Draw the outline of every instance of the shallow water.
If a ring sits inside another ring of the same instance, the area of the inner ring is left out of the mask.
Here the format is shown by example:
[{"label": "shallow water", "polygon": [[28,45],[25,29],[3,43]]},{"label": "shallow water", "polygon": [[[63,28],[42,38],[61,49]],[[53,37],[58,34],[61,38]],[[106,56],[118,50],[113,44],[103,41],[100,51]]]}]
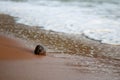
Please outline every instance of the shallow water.
[{"label": "shallow water", "polygon": [[51,30],[59,32],[62,32],[76,34],[83,34],[89,38],[93,38],[92,39],[101,41],[102,43],[106,43],[110,44],[119,45],[120,43],[120,31],[119,33],[120,27],[120,22],[119,24],[120,18],[120,1],[118,0],[76,0],[2,0],[4,1],[0,1],[0,12],[3,13],[9,14],[15,17],[19,17],[16,19],[18,23],[23,23],[29,25],[39,26],[43,26],[44,29]]}]

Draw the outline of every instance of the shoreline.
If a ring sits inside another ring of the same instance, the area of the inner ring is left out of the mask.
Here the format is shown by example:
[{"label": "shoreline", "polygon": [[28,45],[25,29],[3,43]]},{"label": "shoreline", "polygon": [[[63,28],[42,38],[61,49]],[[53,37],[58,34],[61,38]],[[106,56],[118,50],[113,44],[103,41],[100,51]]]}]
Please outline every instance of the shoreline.
[{"label": "shoreline", "polygon": [[[101,63],[98,64],[97,59],[92,59],[88,57],[80,57],[80,60],[76,58],[72,57],[74,58],[71,57],[71,59],[69,58],[63,58],[48,56],[37,56],[32,53],[32,50],[28,49],[24,46],[23,46],[21,42],[20,42],[14,38],[10,38],[5,35],[0,35],[0,56],[0,79],[3,80],[22,80],[20,79],[29,80],[50,80],[109,80],[119,80],[119,71],[118,72],[118,75],[117,72],[110,73],[102,71],[101,70],[105,70],[101,68],[103,67],[98,67],[99,70],[100,68],[100,71],[98,70],[94,67],[97,61],[97,65],[96,66],[100,65]],[[83,63],[87,61],[91,62],[93,63],[89,65],[85,63]],[[118,67],[114,68],[120,70],[118,69],[119,65],[117,65]],[[91,67],[94,68],[96,69],[91,69]],[[80,63],[80,64],[78,63],[79,61]],[[114,67],[112,65],[113,69]],[[75,61],[78,60],[77,62]],[[110,64],[112,63],[107,63]],[[115,62],[114,64],[116,64]],[[104,66],[106,66],[105,64]],[[79,64],[76,64],[77,63]]]},{"label": "shoreline", "polygon": [[[22,24],[16,23],[14,19],[14,17],[4,14],[0,14],[0,20],[1,18],[0,25],[0,32],[1,32],[14,35],[16,37],[24,39],[28,41],[30,41],[36,44],[39,43],[40,43],[48,49],[54,49],[52,50],[54,51],[58,51],[62,53],[74,54],[79,55],[93,57],[108,58],[113,59],[120,60],[120,53],[119,55],[120,50],[120,46],[111,45],[107,44],[100,43],[99,41],[96,41],[89,39],[82,35],[74,35],[62,33],[55,32],[50,30],[45,30],[36,26],[29,26]],[[47,51],[50,52],[49,50]]]},{"label": "shoreline", "polygon": [[[2,19],[0,23],[0,50],[0,79],[3,80],[50,80],[119,80],[120,78],[120,64],[119,59],[117,60],[110,59],[98,57],[87,57],[87,55],[80,56],[82,55],[77,56],[72,53],[71,54],[73,55],[67,55],[68,53],[66,50],[62,49],[54,49],[60,46],[58,45],[56,45],[52,47],[50,46],[54,44],[49,44],[48,40],[58,42],[58,44],[63,44],[59,39],[63,41],[63,37],[71,40],[70,41],[70,42],[66,42],[65,44],[71,43],[71,41],[74,43],[74,38],[76,41],[76,37],[72,36],[66,37],[69,35],[65,34],[60,34],[52,32],[47,31],[40,29],[34,28],[30,28],[22,24],[19,24],[11,21],[14,21],[9,18],[14,18],[7,15],[4,16],[2,16]],[[39,44],[37,43],[40,43],[47,47],[47,56],[37,56],[33,54],[34,45]],[[34,38],[33,37],[30,33],[35,30],[36,32],[38,29],[37,37],[39,32],[43,32],[39,34],[41,36],[39,36],[40,38]],[[82,43],[86,45],[90,45],[94,43],[94,41],[87,40],[82,42]],[[22,41],[18,41],[24,38],[26,42]],[[57,39],[54,38],[55,34],[54,36],[55,33],[57,37]],[[49,54],[57,54],[55,55],[49,56],[51,55]],[[25,34],[22,34],[22,33],[22,29]],[[97,43],[97,45],[102,45],[98,43]],[[67,52],[67,54],[64,54],[64,52]],[[50,33],[50,37],[48,34],[49,32]],[[74,49],[75,46],[71,47]],[[75,45],[75,44],[69,44],[71,45]],[[57,52],[60,52],[58,55]],[[0,14],[0,18],[1,20],[1,16]],[[41,37],[42,35],[42,39],[40,39]],[[64,47],[68,49],[70,48]],[[52,37],[53,39],[49,38]],[[32,47],[29,46],[33,45]],[[48,35],[48,37],[46,37],[47,35]],[[51,51],[51,53],[49,53],[50,51]],[[52,52],[56,52],[54,53],[52,53]],[[28,31],[31,30],[30,32]],[[21,32],[17,32],[20,31],[21,31]],[[3,20],[3,24],[2,22]]]},{"label": "shoreline", "polygon": [[[14,38],[10,38],[4,35],[0,35],[0,44],[3,44],[1,45],[0,46],[0,79],[3,80],[29,80],[51,80],[109,80],[118,80],[120,79],[119,74],[119,63],[115,66],[112,65],[117,63],[115,62],[112,63],[114,64],[109,63],[109,61],[104,65],[106,68],[107,69],[109,69],[109,66],[111,66],[109,74],[106,69],[106,71],[105,72],[103,67],[98,67],[101,64],[103,65],[104,64],[104,59],[102,63],[98,63],[97,59],[91,59],[93,58],[79,56],[80,60],[76,58],[73,56],[70,58],[63,58],[48,56],[37,56],[33,54],[32,53],[30,49],[26,49],[26,47],[21,45],[23,44]],[[87,65],[88,62],[93,63],[91,64]],[[110,72],[112,71],[112,67],[115,72]],[[96,67],[97,67],[99,68],[97,70]],[[105,65],[108,64],[110,64],[109,65]],[[86,61],[87,63],[85,63]],[[76,64],[77,63],[79,64]]]}]

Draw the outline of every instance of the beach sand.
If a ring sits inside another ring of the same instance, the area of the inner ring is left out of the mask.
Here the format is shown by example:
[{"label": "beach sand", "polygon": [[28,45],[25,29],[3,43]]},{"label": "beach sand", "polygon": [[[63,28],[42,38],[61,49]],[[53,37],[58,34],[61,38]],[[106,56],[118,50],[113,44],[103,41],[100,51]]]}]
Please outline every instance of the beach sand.
[{"label": "beach sand", "polygon": [[78,70],[77,72],[78,67],[76,66],[70,66],[66,65],[69,61],[73,61],[71,60],[61,58],[57,58],[48,56],[37,56],[32,53],[33,52],[20,44],[22,43],[20,43],[14,39],[11,39],[5,36],[1,35],[0,38],[0,80],[118,80],[116,79],[115,79],[108,74],[98,73],[83,72]]},{"label": "beach sand", "polygon": [[30,59],[35,58],[35,57],[32,50],[31,50],[27,48],[23,48],[22,45],[19,45],[21,44],[16,42],[18,41],[10,39],[2,35],[0,35],[0,60],[12,60],[16,59],[14,60],[19,59],[17,60],[22,59]]},{"label": "beach sand", "polygon": [[15,18],[9,15],[1,14],[0,15],[0,32],[4,33],[8,35],[11,34],[18,38],[27,40],[28,41],[32,41],[32,43],[39,44],[39,43],[42,44],[48,48],[51,48],[55,50],[60,50],[60,52],[72,54],[74,54],[86,56],[94,57],[109,58],[116,59],[120,60],[120,53],[119,55],[120,50],[120,46],[105,44],[103,44],[98,41],[92,40],[88,38],[83,35],[66,34],[64,33],[55,32],[51,30],[46,30],[43,28],[36,26],[30,26],[14,22],[16,18]]},{"label": "beach sand", "polygon": [[[53,43],[58,43],[53,48],[53,49],[60,45],[61,44],[65,44],[66,49],[69,49],[69,45],[67,44],[71,43],[71,40],[67,42],[63,41],[61,41],[66,43],[60,43],[62,42],[58,40],[62,40],[60,37],[64,38],[62,36],[56,35],[58,39],[56,39],[54,38],[54,34],[51,32],[44,32],[45,30],[40,29],[41,33],[39,34],[34,33],[34,31],[39,32],[38,29],[30,28],[26,27],[26,25],[20,24],[15,23],[12,16],[1,14],[3,15],[0,15],[0,59],[0,80],[120,80],[120,64],[119,66],[120,61],[119,60],[103,59],[99,57],[97,58],[84,56],[80,56],[74,57],[74,55],[67,55],[66,57],[64,53],[63,55],[61,54],[57,55],[57,52],[53,50],[51,53],[47,50],[47,55],[45,56],[38,56],[33,54],[34,47],[30,48],[26,46],[25,46],[24,42],[18,40],[17,38],[22,39],[26,39],[27,42],[32,41],[37,43],[37,40],[41,40],[39,39],[44,38],[38,43],[42,42],[41,43],[47,46],[49,45],[53,45],[52,42]],[[83,46],[81,49],[83,48],[84,50],[82,50],[88,53],[89,51],[88,47],[86,46],[82,45],[79,46]],[[38,35],[36,36],[40,38],[35,38],[32,34]],[[75,49],[73,44],[69,44],[71,45],[72,45],[72,49]],[[10,36],[12,33],[13,37],[11,38]],[[54,55],[52,53],[53,51],[56,55]],[[113,49],[117,47],[114,47],[113,45]],[[84,48],[85,46],[87,48],[84,49]],[[53,55],[51,57],[50,53],[51,54]],[[30,45],[27,44],[29,47],[31,44]],[[63,48],[62,51],[64,52]],[[51,41],[51,43],[48,41]],[[50,47],[46,48],[48,49]],[[52,37],[53,39],[50,38]]]}]

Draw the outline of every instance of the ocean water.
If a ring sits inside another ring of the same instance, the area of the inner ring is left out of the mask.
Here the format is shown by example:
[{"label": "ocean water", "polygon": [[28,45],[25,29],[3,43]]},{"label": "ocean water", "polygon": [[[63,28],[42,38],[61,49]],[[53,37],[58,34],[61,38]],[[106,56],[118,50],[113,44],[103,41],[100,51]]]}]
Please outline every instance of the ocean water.
[{"label": "ocean water", "polygon": [[0,13],[3,13],[11,15],[15,17],[17,17],[16,20],[18,23],[22,23],[28,25],[37,26],[41,26],[45,29],[50,30],[72,34],[83,34],[89,38],[101,41],[101,43],[104,43],[116,45],[120,45],[120,0],[0,0]]}]

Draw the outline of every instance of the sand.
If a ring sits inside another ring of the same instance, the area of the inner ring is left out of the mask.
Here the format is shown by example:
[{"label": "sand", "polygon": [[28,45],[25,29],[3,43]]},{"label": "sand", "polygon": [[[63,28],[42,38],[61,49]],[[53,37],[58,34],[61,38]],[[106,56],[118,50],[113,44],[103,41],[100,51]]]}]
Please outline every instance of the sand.
[{"label": "sand", "polygon": [[[40,40],[43,36],[43,40],[41,40],[41,43],[49,46],[51,44],[52,45],[54,45],[48,42],[53,40],[53,43],[57,42],[56,46],[53,48],[57,48],[58,45],[57,44],[62,44],[60,40],[62,36],[59,36],[58,34],[58,39],[53,38],[54,36],[52,32],[47,32],[44,30],[37,31],[38,29],[32,30],[35,28],[28,28],[28,26],[21,24],[19,24],[15,23],[15,22],[11,16],[2,14],[1,16],[0,14],[0,80],[120,80],[120,61],[118,60],[105,59],[90,57],[84,56],[80,56],[74,57],[74,55],[67,55],[66,53],[66,57],[64,53],[62,56],[59,52],[59,56],[55,50],[54,54],[55,54],[53,57],[53,53],[48,51],[46,56],[40,56],[34,55],[33,50],[34,52],[34,46],[33,48],[29,48],[24,45],[24,42],[18,40],[17,38],[22,39],[24,38],[28,40],[25,41],[29,41],[32,39],[37,42],[36,40]],[[35,33],[34,32],[36,30],[37,32],[41,32],[42,35],[38,34],[38,36],[36,36],[41,38],[33,38]],[[111,46],[114,47],[110,50],[118,49],[119,52],[119,45],[117,49],[116,46]],[[11,34],[14,35],[12,38],[8,36]],[[67,44],[66,46],[68,50],[69,50],[69,46]],[[25,36],[22,34],[23,32],[25,35]],[[62,48],[63,52],[65,51]],[[52,40],[50,40],[51,38],[52,36]],[[45,43],[49,43],[49,44],[45,44]],[[3,34],[6,33],[7,35]],[[87,51],[88,53],[88,50],[84,50]],[[98,53],[99,55],[99,52],[95,52]],[[51,53],[52,55],[52,56],[50,55]],[[11,33],[13,32],[14,34]],[[76,48],[71,48],[74,49]]]},{"label": "sand", "polygon": [[13,39],[13,40],[6,37],[2,35],[0,35],[0,60],[12,60],[16,59],[14,60],[19,59],[30,59],[35,58],[35,57],[32,50],[31,50],[27,48],[23,48],[21,44],[20,46],[20,43],[17,43],[17,41]]},{"label": "sand", "polygon": [[70,73],[72,73],[70,69],[69,71],[68,68],[64,65],[62,64],[64,64],[64,60],[60,59],[62,60],[58,61],[59,59],[54,58],[45,56],[44,57],[40,57],[40,55],[38,60],[38,56],[34,55],[31,50],[27,49],[26,48],[21,46],[16,40],[8,38],[7,37],[2,35],[1,37],[0,35],[0,80],[29,80],[27,79],[32,80],[64,80],[69,79],[67,80],[79,79],[79,77],[74,77],[78,75],[72,76],[74,75]]},{"label": "sand", "polygon": [[62,33],[57,32],[50,30],[46,30],[43,28],[35,26],[31,26],[18,23],[15,22],[16,18],[13,17],[9,15],[4,14],[0,14],[0,32],[7,33],[8,35],[11,34],[15,36],[16,37],[23,38],[21,39],[26,39],[28,41],[32,41],[34,43],[40,43],[44,45],[49,48],[53,48],[55,50],[62,50],[59,52],[62,52],[72,54],[76,54],[86,56],[94,57],[109,58],[116,59],[120,60],[120,46],[106,44],[102,44],[98,41],[92,40],[88,38],[83,35],[77,35]]},{"label": "sand", "polygon": [[[30,50],[23,46],[22,45],[20,42],[15,40],[16,39],[11,39],[5,36],[1,35],[0,36],[0,80],[119,80],[119,78],[116,78],[109,74],[104,73],[93,73],[89,72],[79,71],[78,66],[71,66],[66,65],[69,61],[73,61],[72,60],[61,58],[46,56],[37,56],[32,53],[34,52]],[[80,67],[79,67],[79,68],[83,69]]]}]

